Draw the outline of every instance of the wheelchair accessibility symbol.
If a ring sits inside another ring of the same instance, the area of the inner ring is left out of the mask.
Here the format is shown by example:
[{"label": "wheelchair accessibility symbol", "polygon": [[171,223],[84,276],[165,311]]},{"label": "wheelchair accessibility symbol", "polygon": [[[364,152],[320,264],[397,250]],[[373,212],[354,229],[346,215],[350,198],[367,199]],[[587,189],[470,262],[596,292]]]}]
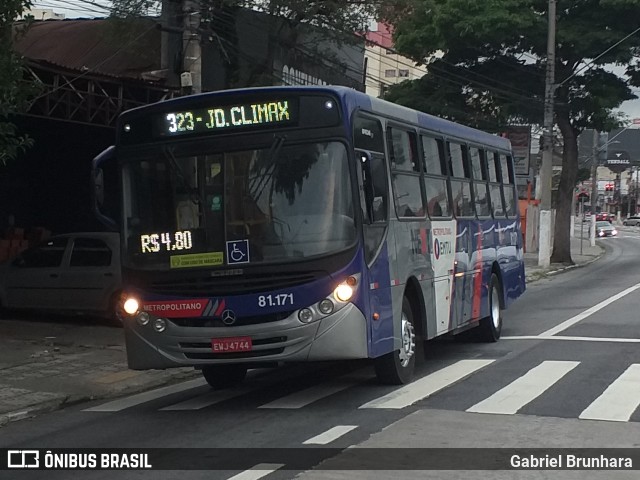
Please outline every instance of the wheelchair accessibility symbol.
[{"label": "wheelchair accessibility symbol", "polygon": [[239,240],[235,241],[226,241],[227,264],[233,264],[247,263],[250,261],[249,254],[249,240]]}]

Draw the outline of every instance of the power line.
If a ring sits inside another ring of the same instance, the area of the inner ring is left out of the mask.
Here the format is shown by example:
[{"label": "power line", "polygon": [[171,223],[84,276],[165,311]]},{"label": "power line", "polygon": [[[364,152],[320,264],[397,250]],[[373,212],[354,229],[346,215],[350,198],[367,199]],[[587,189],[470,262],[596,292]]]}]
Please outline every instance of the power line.
[{"label": "power line", "polygon": [[580,73],[584,70],[592,67],[596,61],[617,46],[626,40],[640,31],[640,27],[635,30],[611,46],[595,57],[595,58],[588,62],[579,69],[578,69],[568,77],[560,83],[555,86],[557,88],[563,85],[569,80]]}]

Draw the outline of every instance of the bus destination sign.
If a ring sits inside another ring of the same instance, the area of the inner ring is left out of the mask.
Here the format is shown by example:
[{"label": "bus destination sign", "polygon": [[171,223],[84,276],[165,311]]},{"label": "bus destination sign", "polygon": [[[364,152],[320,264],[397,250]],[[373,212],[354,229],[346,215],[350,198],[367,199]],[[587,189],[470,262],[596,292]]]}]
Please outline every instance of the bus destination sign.
[{"label": "bus destination sign", "polygon": [[160,136],[176,136],[195,133],[221,133],[228,130],[259,128],[290,124],[296,122],[296,113],[290,100],[280,100],[274,99],[273,101],[249,103],[243,103],[163,113],[156,122],[156,134]]}]

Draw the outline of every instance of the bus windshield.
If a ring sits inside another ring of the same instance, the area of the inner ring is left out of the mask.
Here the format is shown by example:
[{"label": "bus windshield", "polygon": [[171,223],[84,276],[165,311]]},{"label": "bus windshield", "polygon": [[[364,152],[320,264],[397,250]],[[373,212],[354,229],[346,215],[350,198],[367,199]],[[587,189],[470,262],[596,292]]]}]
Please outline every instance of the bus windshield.
[{"label": "bus windshield", "polygon": [[177,148],[168,147],[128,159],[123,168],[125,223],[126,261],[130,266],[157,269],[228,266],[294,260],[332,253],[350,247],[356,240],[353,199],[349,173],[347,150],[343,143],[335,141],[295,144],[286,143],[277,137],[273,144],[264,148],[233,151],[181,152]]}]

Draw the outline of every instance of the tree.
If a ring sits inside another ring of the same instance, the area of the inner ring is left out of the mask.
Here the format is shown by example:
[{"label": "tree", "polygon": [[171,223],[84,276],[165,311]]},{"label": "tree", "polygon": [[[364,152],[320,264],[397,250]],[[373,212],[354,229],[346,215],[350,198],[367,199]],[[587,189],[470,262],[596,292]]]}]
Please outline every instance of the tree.
[{"label": "tree", "polygon": [[10,120],[11,116],[26,110],[30,89],[22,82],[23,74],[21,59],[14,52],[12,46],[15,20],[27,9],[31,6],[31,0],[1,0],[0,5],[0,165],[5,165],[10,161],[16,159],[18,155],[32,144],[32,140],[26,136],[19,135],[16,127]]},{"label": "tree", "polygon": [[[377,10],[375,2],[344,0],[199,0],[192,3],[199,4],[201,17],[200,32],[205,42],[209,41],[219,50],[224,62],[228,87],[245,86],[236,84],[238,57],[242,55],[238,50],[234,12],[241,8],[265,13],[282,21],[269,23],[269,57],[262,62],[254,62],[252,66],[251,85],[271,85],[275,79],[280,80],[272,70],[272,62],[276,49],[293,50],[305,57],[320,59],[329,69],[338,70],[345,68],[328,49],[323,48],[321,42],[313,41],[301,46],[298,37],[301,27],[315,27],[322,32],[323,40],[330,40],[340,44],[354,44],[360,39],[354,34],[366,31],[369,19],[373,17]],[[140,15],[161,8],[174,17],[182,15],[181,8],[186,3],[181,0],[113,0],[112,16],[123,18]],[[169,20],[176,25],[182,25],[179,19],[173,18]]]},{"label": "tree", "polygon": [[[444,116],[463,123],[497,132],[509,123],[542,124],[547,40],[547,0],[402,0],[384,13],[395,29],[394,37],[396,50],[427,66],[429,72],[420,80],[402,83],[389,91],[388,99]],[[558,0],[556,62],[555,121],[563,139],[563,167],[559,185],[552,262],[572,263],[569,234],[572,196],[578,168],[577,136],[584,128],[611,129],[622,120],[611,112],[624,101],[635,98],[629,85],[640,85],[640,69],[638,60],[634,58],[640,48],[640,36],[637,29],[638,0]],[[628,79],[618,77],[603,68],[608,64],[625,65]],[[440,50],[442,58],[432,56]]]}]

